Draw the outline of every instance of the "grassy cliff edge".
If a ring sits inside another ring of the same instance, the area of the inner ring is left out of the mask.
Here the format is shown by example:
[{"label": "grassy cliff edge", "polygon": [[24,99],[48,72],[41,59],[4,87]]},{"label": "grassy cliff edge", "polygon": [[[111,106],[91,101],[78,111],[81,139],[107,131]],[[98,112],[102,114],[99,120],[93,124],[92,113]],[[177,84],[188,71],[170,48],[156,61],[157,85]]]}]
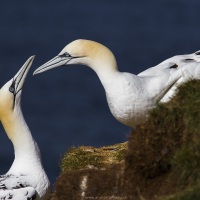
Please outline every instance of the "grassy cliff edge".
[{"label": "grassy cliff edge", "polygon": [[89,147],[73,147],[66,152],[61,163],[61,173],[57,180],[54,192],[51,199],[56,200],[71,200],[94,199],[105,199],[109,200],[113,199],[148,200],[189,200],[200,199],[200,125],[199,121],[200,117],[200,81],[192,80],[182,85],[179,89],[176,96],[169,102],[165,104],[160,104],[150,112],[149,120],[130,133],[129,142],[122,144],[118,144],[111,146],[99,148]]}]

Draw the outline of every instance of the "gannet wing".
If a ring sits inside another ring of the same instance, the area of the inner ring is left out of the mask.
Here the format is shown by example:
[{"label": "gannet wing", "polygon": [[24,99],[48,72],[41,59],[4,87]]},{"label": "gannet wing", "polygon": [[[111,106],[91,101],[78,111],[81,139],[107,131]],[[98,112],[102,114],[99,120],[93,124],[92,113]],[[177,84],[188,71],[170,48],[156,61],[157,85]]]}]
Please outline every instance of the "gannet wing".
[{"label": "gannet wing", "polygon": [[200,51],[196,51],[195,53],[190,54],[180,55],[174,56],[165,60],[159,64],[153,67],[149,68],[138,74],[138,76],[150,76],[148,77],[155,76],[159,76],[163,74],[163,73],[167,73],[170,75],[174,73],[177,70],[186,65],[189,65],[195,62],[195,63],[199,63],[200,61]]},{"label": "gannet wing", "polygon": [[30,186],[26,180],[26,176],[24,175],[15,176],[10,174],[8,175],[6,175],[0,176],[0,200],[14,199],[18,200],[25,200],[29,199],[32,200],[36,199],[37,193],[34,187]]},{"label": "gannet wing", "polygon": [[176,63],[170,62],[169,63],[165,63],[159,64],[159,67],[157,66],[149,68],[139,73],[138,76],[143,77],[151,77],[163,75],[165,73],[169,73],[170,75],[170,70],[168,70],[174,68],[178,65]]},{"label": "gannet wing", "polygon": [[177,77],[170,80],[168,82],[165,88],[166,89],[164,89],[158,93],[155,97],[155,100],[158,104],[158,102],[162,102],[161,101],[165,95],[169,93],[174,87],[177,83],[178,82],[180,81],[182,77],[181,76],[177,76]]},{"label": "gannet wing", "polygon": [[175,77],[180,77],[179,79],[173,86],[165,95],[165,96],[159,101],[163,103],[167,102],[176,94],[178,86],[179,86],[187,81],[194,79],[200,79],[200,63],[194,61],[193,63],[189,64],[188,64],[184,66],[178,70],[177,71],[177,72],[170,76],[170,79],[173,79]]},{"label": "gannet wing", "polygon": [[8,190],[0,190],[0,200],[12,200],[10,199],[17,200],[32,200],[36,199],[37,195],[35,188],[31,187],[25,187],[23,188],[14,189]]}]

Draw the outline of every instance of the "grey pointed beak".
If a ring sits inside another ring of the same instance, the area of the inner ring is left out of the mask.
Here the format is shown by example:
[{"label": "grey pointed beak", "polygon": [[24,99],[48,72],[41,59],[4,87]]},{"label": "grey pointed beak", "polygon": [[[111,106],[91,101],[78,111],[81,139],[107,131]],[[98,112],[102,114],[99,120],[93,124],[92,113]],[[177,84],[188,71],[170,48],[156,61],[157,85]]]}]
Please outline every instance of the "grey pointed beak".
[{"label": "grey pointed beak", "polygon": [[57,67],[67,64],[67,62],[71,60],[71,58],[65,58],[58,55],[58,56],[55,57],[49,61],[38,68],[34,71],[33,75],[41,73],[51,69]]},{"label": "grey pointed beak", "polygon": [[36,56],[31,56],[24,64],[13,78],[13,79],[15,83],[15,92],[18,93],[22,88],[24,83],[29,70],[35,57]]}]

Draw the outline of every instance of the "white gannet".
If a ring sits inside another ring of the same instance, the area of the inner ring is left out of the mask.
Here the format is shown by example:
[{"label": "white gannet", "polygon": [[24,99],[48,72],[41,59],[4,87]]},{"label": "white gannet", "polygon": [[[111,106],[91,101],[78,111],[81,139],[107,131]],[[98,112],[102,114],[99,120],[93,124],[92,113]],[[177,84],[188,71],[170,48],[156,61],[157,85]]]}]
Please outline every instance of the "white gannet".
[{"label": "white gannet", "polygon": [[34,59],[34,56],[31,56],[25,63],[15,76],[3,86],[0,90],[0,119],[5,130],[9,138],[12,142],[14,147],[15,157],[13,163],[8,172],[4,175],[0,175],[0,200],[5,200],[9,199],[18,200],[35,200],[44,199],[46,195],[49,188],[49,181],[41,163],[40,152],[36,142],[35,142],[27,125],[24,119],[20,106],[22,89],[25,79]]},{"label": "white gannet", "polygon": [[160,101],[160,103],[164,103],[169,101],[176,93],[177,91],[177,87],[181,84],[191,79],[200,79],[200,50],[193,53],[191,54],[177,55],[165,60],[158,65],[154,67],[149,68],[146,70],[137,75],[142,77],[148,76],[152,74],[159,76],[163,74],[163,73],[168,74],[169,78],[180,76],[179,80],[175,83],[172,87],[165,95]]},{"label": "white gannet", "polygon": [[116,119],[127,126],[134,127],[138,124],[144,122],[148,114],[149,109],[153,107],[156,103],[160,101],[180,77],[180,75],[174,76],[170,76],[170,70],[174,70],[174,62],[170,63],[164,64],[165,68],[169,69],[167,73],[162,70],[156,69],[149,71],[155,71],[149,74],[147,70],[146,73],[140,75],[136,75],[129,73],[123,72],[119,72],[118,69],[116,60],[112,52],[106,47],[96,42],[92,41],[79,39],[74,41],[69,44],[55,57],[35,70],[34,75],[56,67],[64,65],[79,64],[88,66],[94,70],[98,76],[105,90],[106,95],[108,104],[111,112]]}]

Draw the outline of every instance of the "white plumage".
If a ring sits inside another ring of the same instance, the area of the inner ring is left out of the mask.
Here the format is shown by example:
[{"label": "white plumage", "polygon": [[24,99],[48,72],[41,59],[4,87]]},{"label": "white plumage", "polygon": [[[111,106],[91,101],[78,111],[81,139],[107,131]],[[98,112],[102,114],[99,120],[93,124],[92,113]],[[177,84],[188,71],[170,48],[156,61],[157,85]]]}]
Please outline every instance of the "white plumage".
[{"label": "white plumage", "polygon": [[116,119],[127,126],[134,127],[138,124],[142,123],[147,118],[149,109],[151,109],[159,102],[166,102],[171,98],[175,91],[177,86],[184,81],[188,80],[190,71],[194,77],[199,77],[199,70],[195,71],[197,66],[200,59],[199,52],[193,54],[177,56],[170,58],[156,66],[146,70],[137,75],[118,71],[117,63],[114,56],[110,50],[104,46],[96,42],[87,40],[75,40],[69,44],[54,58],[37,69],[35,70],[34,75],[56,67],[64,65],[81,64],[88,66],[94,70],[98,76],[105,90],[108,104],[111,112]]},{"label": "white plumage", "polygon": [[49,189],[49,181],[41,163],[40,152],[36,142],[34,140],[21,112],[21,105],[20,107],[22,89],[25,79],[34,59],[34,56],[31,56],[25,63],[15,76],[3,86],[0,90],[0,119],[5,130],[9,138],[12,142],[14,147],[15,157],[13,164],[5,175],[0,176],[0,200],[5,200],[9,199],[18,200],[37,200],[44,199]]}]

